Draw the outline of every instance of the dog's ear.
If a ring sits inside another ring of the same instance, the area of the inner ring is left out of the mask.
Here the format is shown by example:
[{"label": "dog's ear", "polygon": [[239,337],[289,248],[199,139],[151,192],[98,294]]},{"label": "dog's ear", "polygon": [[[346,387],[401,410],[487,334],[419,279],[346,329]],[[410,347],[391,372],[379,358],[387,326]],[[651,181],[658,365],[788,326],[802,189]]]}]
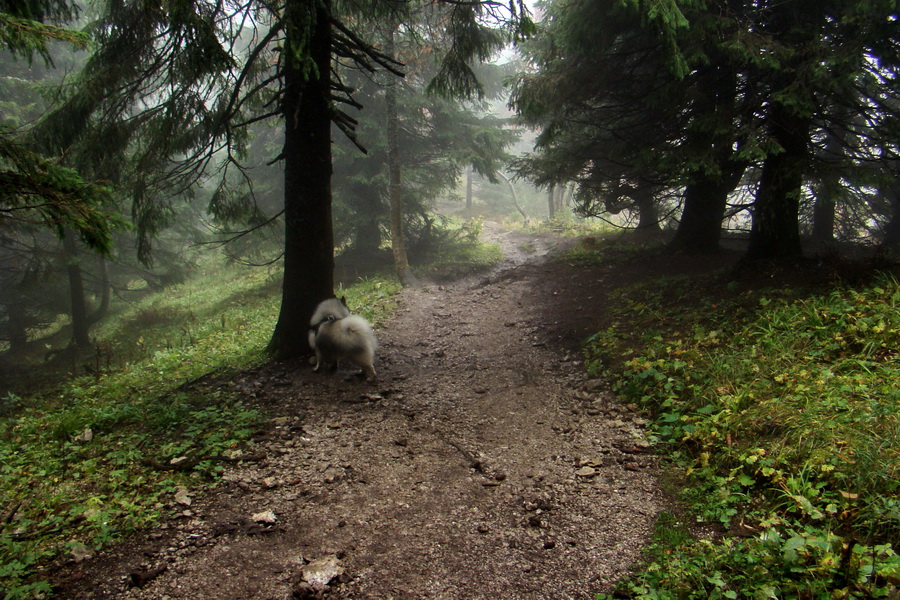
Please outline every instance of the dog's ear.
[{"label": "dog's ear", "polygon": [[346,307],[347,306],[346,297],[347,296],[342,296],[340,299],[341,303]]}]

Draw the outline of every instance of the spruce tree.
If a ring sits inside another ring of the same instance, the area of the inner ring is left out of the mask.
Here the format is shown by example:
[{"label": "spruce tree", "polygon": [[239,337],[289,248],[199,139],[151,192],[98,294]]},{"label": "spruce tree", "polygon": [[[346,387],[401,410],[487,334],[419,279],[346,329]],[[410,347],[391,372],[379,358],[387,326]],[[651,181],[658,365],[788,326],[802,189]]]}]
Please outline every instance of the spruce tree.
[{"label": "spruce tree", "polygon": [[[269,347],[279,358],[306,352],[308,318],[319,301],[333,293],[333,235],[331,219],[331,123],[353,138],[354,120],[342,107],[355,105],[350,88],[343,84],[335,70],[336,61],[349,62],[364,70],[402,73],[402,68],[368,39],[368,21],[390,13],[401,20],[426,4],[404,0],[340,4],[325,0],[287,0],[283,3],[188,0],[184,2],[110,3],[94,28],[98,48],[59,109],[45,121],[41,142],[46,149],[62,153],[75,146],[102,152],[84,162],[121,165],[119,176],[132,198],[132,218],[138,230],[141,256],[148,256],[155,231],[173,217],[171,199],[192,189],[215,171],[221,176],[242,168],[241,159],[247,143],[247,125],[277,118],[284,128],[284,145],[279,157],[285,172],[284,201],[285,239],[282,307]],[[443,4],[445,26],[451,43],[434,87],[444,92],[475,93],[480,89],[468,64],[469,58],[483,55],[510,35],[520,35],[530,24],[520,0],[505,6],[484,2]]]},{"label": "spruce tree", "polygon": [[674,247],[692,251],[715,250],[728,195],[744,174],[754,196],[749,258],[795,257],[800,251],[800,216],[807,185],[821,169],[817,163],[827,132],[848,115],[865,115],[855,123],[842,124],[855,142],[843,152],[843,166],[866,160],[888,175],[897,145],[897,13],[893,2],[709,0],[660,3],[558,0],[550,4],[546,38],[539,42],[533,54],[538,71],[521,79],[515,103],[525,119],[544,128],[539,141],[539,154],[523,165],[523,171],[539,181],[568,177],[579,182],[586,206],[606,200],[602,194],[622,181],[655,183],[668,192],[681,191],[684,205]]}]

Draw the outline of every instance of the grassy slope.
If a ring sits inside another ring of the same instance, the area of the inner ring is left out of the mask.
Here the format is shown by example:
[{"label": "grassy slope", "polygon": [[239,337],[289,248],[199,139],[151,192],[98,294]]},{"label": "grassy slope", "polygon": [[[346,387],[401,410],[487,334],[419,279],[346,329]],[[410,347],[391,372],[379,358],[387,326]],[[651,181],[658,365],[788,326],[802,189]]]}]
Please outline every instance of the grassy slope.
[{"label": "grassy slope", "polygon": [[[228,381],[230,376],[265,361],[264,349],[277,315],[278,289],[263,271],[218,268],[183,285],[175,286],[117,314],[95,332],[99,339],[107,341],[114,365],[98,374],[76,378],[39,398],[6,397],[0,427],[0,510],[5,521],[0,532],[0,590],[5,590],[4,598],[31,598],[37,593],[50,593],[48,584],[39,575],[39,567],[54,559],[97,549],[129,530],[153,525],[173,509],[172,498],[179,485],[214,486],[223,462],[203,458],[234,455],[263,418],[253,406],[244,403]],[[360,312],[377,324],[391,309],[391,295],[399,288],[393,280],[372,279],[344,291],[351,306],[368,308]],[[187,456],[194,468],[182,471],[161,470],[153,465]]]},{"label": "grassy slope", "polygon": [[638,598],[852,598],[897,597],[900,572],[896,543],[900,530],[900,283],[884,274],[865,287],[838,286],[811,297],[805,289],[788,287],[740,292],[721,276],[657,281],[618,292],[616,324],[591,338],[585,349],[592,374],[612,377],[621,396],[655,417],[654,435],[660,451],[671,456],[692,520],[718,523],[721,534],[710,540],[691,536],[692,528],[670,512],[661,516],[655,543],[642,570],[620,588],[626,596]]}]

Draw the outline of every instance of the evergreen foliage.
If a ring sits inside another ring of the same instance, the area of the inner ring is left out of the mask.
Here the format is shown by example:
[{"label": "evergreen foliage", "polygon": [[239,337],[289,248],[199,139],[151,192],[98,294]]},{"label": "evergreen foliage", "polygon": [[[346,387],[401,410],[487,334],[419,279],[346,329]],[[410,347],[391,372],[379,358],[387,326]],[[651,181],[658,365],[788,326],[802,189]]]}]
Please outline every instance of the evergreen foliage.
[{"label": "evergreen foliage", "polygon": [[75,229],[87,246],[107,253],[112,245],[111,225],[120,222],[114,215],[105,211],[103,206],[111,201],[111,190],[107,187],[86,183],[74,169],[61,166],[23,148],[12,139],[12,130],[0,128],[0,163],[4,168],[0,172],[0,214],[19,223],[39,224],[49,227],[62,237],[66,228]]},{"label": "evergreen foliage", "polygon": [[[386,86],[393,86],[396,91],[399,121],[398,134],[406,231],[411,253],[420,254],[438,240],[433,218],[428,213],[435,200],[453,191],[466,166],[471,166],[480,174],[496,182],[497,173],[511,157],[505,150],[518,136],[503,119],[490,115],[485,102],[471,101],[465,103],[426,93],[425,88],[436,72],[430,51],[420,50],[415,38],[408,34],[398,40],[399,53],[407,72],[405,78],[386,82],[370,79],[359,73],[347,73],[344,79],[356,88],[355,97],[366,108],[358,114],[357,141],[365,146],[367,153],[362,155],[353,144],[340,139],[336,140],[334,161],[335,227],[336,246],[356,255],[370,257],[380,249],[383,231],[388,229],[387,139],[385,133],[386,105]],[[477,74],[484,87],[486,101],[497,93],[504,69],[496,67],[478,69]]]},{"label": "evergreen foliage", "polygon": [[[38,224],[51,228],[61,238],[66,227],[77,231],[86,245],[106,253],[111,247],[111,231],[119,222],[106,209],[111,199],[111,189],[85,180],[78,172],[64,166],[57,160],[33,151],[22,138],[24,125],[20,108],[13,102],[4,106],[3,121],[0,126],[0,224],[10,229],[22,223]],[[0,2],[0,39],[12,56],[32,62],[35,56],[40,56],[46,65],[53,64],[48,43],[64,42],[77,49],[85,49],[89,40],[85,34],[42,22],[42,20],[65,20],[73,17],[76,9],[64,2],[36,1],[27,2]]]},{"label": "evergreen foliage", "polygon": [[[750,256],[758,258],[794,255],[800,252],[800,216],[810,182],[827,170],[868,168],[870,179],[889,180],[895,176],[898,128],[896,5],[892,2],[819,2],[813,7],[800,1],[766,2],[735,0],[661,3],[561,0],[548,4],[540,35],[529,54],[537,70],[519,78],[513,104],[527,123],[543,127],[537,154],[520,164],[520,172],[545,185],[571,180],[578,181],[580,204],[587,213],[608,202],[614,208],[623,190],[651,187],[658,199],[676,192],[684,201],[677,247],[704,251],[716,247],[728,196],[742,178],[753,196]],[[832,133],[845,143],[839,153],[825,146]]]},{"label": "evergreen foliage", "polygon": [[[336,64],[341,63],[368,73],[383,71],[402,75],[402,65],[382,51],[374,25],[380,18],[403,23],[424,6],[412,1],[351,4],[310,0],[290,0],[282,9],[267,4],[194,0],[173,5],[157,3],[109,4],[91,27],[98,48],[62,96],[60,106],[45,119],[35,138],[47,152],[67,153],[76,166],[118,183],[130,200],[141,260],[149,261],[153,237],[176,216],[172,199],[191,192],[212,176],[219,180],[210,210],[246,205],[245,192],[231,185],[244,186],[249,125],[278,121],[285,130],[284,147],[270,158],[284,166],[285,282],[284,309],[273,336],[272,350],[281,355],[305,351],[304,319],[320,299],[332,292],[332,260],[330,122],[355,141],[357,120],[346,109],[359,106]],[[520,1],[509,4],[450,2],[427,7],[436,15],[435,29],[445,32],[438,54],[443,58],[435,85],[448,93],[479,93],[469,61],[486,55],[510,37],[524,34],[531,23]]]}]

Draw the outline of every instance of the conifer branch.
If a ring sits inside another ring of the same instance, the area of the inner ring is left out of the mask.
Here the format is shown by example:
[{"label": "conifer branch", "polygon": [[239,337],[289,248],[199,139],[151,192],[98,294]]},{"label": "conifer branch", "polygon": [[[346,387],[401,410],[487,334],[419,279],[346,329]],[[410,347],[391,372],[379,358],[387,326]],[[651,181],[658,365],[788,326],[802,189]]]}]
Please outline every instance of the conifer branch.
[{"label": "conifer branch", "polygon": [[[330,19],[333,26],[341,32],[351,44],[346,45],[347,49],[355,48],[357,54],[360,53],[364,54],[377,64],[398,77],[405,77],[405,73],[399,69],[405,65],[401,62],[376,50],[373,46],[360,38],[352,31],[335,18]],[[334,39],[340,39],[336,35]]]}]

